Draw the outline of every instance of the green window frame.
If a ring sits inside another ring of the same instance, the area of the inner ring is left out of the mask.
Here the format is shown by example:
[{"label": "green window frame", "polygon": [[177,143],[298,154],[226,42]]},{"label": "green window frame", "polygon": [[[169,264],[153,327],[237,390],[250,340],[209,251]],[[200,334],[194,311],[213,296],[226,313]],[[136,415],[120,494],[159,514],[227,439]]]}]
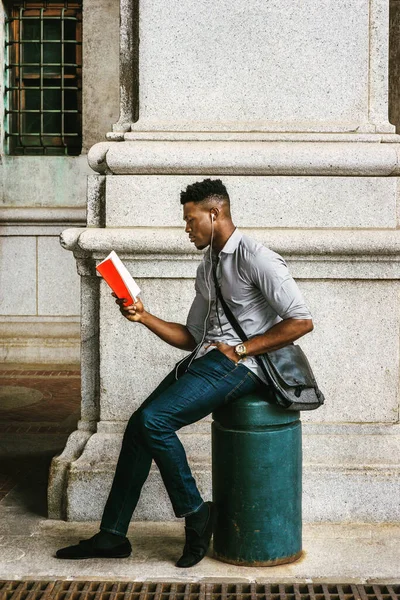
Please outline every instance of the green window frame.
[{"label": "green window frame", "polygon": [[6,150],[8,154],[19,155],[80,155],[82,145],[82,1],[60,1],[42,0],[44,1],[14,0],[7,4],[5,70],[6,75],[5,96],[5,126]]}]

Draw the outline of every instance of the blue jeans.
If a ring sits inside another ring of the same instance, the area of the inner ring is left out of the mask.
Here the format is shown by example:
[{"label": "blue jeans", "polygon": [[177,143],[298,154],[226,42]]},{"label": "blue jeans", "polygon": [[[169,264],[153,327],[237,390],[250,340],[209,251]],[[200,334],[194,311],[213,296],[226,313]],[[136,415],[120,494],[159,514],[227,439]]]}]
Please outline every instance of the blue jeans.
[{"label": "blue jeans", "polygon": [[183,427],[198,421],[218,408],[243,395],[257,391],[262,393],[264,385],[260,379],[241,362],[235,363],[216,348],[200,358],[193,361],[188,370],[176,380],[174,368],[137,410],[130,417],[125,432],[111,490],[105,506],[100,529],[125,536],[133,513],[138,501],[142,487],[148,476],[153,458],[156,463],[169,496],[176,517],[184,517],[196,511],[201,505],[203,501],[191,472],[184,448],[175,432]]}]

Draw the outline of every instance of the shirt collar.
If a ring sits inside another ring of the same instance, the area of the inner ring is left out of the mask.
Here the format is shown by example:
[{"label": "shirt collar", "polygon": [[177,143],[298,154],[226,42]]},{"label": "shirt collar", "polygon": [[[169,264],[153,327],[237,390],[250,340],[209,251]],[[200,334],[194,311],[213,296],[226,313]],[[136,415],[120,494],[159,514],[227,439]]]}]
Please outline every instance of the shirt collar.
[{"label": "shirt collar", "polygon": [[235,228],[235,229],[231,235],[226,242],[224,246],[218,255],[220,258],[222,253],[231,254],[236,250],[243,235],[238,229],[239,228]]}]

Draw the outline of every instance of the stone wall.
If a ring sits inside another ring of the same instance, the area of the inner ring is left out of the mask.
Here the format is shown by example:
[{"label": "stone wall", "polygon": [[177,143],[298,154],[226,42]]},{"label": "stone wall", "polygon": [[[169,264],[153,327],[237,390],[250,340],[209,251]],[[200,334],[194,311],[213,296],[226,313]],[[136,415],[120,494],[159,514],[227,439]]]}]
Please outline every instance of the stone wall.
[{"label": "stone wall", "polygon": [[[0,204],[0,241],[2,250],[0,256],[0,360],[7,362],[80,362],[79,322],[80,318],[79,279],[72,255],[63,251],[59,243],[59,235],[65,227],[86,224],[86,199],[87,177],[91,172],[87,162],[87,151],[93,143],[102,139],[118,115],[119,93],[119,8],[116,2],[83,0],[83,142],[82,153],[79,157],[65,156],[12,156],[5,154],[4,131],[1,127]],[[1,2],[1,23],[0,44],[2,76],[4,80],[4,6]],[[4,114],[4,99],[2,94],[0,110]]]},{"label": "stone wall", "polygon": [[[304,445],[304,520],[309,521],[400,521],[399,394],[399,213],[400,139],[388,117],[389,0],[311,0],[306,3],[258,0],[212,3],[207,0],[189,3],[171,0],[166,12],[161,0],[121,0],[120,43],[120,115],[105,141],[92,146],[87,157],[94,172],[88,188],[88,227],[69,229],[62,233],[62,244],[75,255],[82,280],[82,332],[83,370],[82,418],[62,454],[53,461],[49,492],[50,516],[78,520],[99,519],[112,479],[126,419],[184,353],[167,346],[146,330],[122,319],[105,284],[95,275],[95,265],[114,248],[142,287],[145,306],[162,318],[184,322],[193,294],[193,278],[201,257],[185,237],[178,192],[188,183],[209,176],[223,178],[231,195],[234,223],[285,257],[311,308],[316,329],[302,340],[327,402],[315,413],[303,415]],[[179,432],[200,489],[206,498],[211,497],[210,421],[209,417]],[[144,488],[134,519],[170,519],[174,517],[157,469],[153,468]]]}]

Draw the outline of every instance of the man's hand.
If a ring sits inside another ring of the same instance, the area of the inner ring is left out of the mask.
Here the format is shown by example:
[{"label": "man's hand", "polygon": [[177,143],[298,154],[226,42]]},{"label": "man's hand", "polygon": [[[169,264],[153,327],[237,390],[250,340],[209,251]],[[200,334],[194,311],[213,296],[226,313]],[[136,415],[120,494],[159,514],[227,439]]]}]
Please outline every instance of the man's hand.
[{"label": "man's hand", "polygon": [[225,343],[221,342],[213,342],[215,343],[211,343],[205,348],[209,348],[210,346],[214,346],[231,360],[236,363],[238,363],[240,359],[240,358],[237,353],[236,355],[235,349],[234,351],[235,346],[231,346]]},{"label": "man's hand", "polygon": [[124,303],[128,299],[119,299],[113,291],[112,296],[116,298],[116,303],[119,305],[121,314],[130,321],[135,322],[140,322],[144,312],[144,307],[140,299],[140,298],[133,304],[124,307]]},{"label": "man's hand", "polygon": [[195,350],[196,345],[196,341],[186,326],[178,323],[168,322],[161,319],[153,315],[144,309],[143,305],[139,297],[133,304],[126,306],[123,305],[126,299],[118,299],[113,291],[112,296],[116,298],[116,303],[119,305],[121,314],[128,320],[134,322],[139,322],[145,326],[162,340],[177,348],[189,351]]}]

